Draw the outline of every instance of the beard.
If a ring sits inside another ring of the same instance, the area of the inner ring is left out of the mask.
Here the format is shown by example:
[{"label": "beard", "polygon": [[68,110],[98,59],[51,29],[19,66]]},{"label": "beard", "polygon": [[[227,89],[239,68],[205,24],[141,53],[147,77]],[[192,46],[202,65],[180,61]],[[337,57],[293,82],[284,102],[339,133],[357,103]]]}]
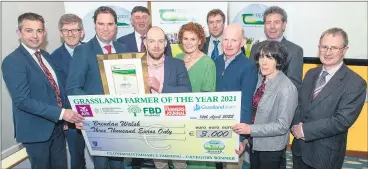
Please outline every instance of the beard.
[{"label": "beard", "polygon": [[153,59],[155,60],[159,60],[160,59],[164,56],[164,52],[158,54],[154,54],[149,51],[148,52],[149,56]]}]

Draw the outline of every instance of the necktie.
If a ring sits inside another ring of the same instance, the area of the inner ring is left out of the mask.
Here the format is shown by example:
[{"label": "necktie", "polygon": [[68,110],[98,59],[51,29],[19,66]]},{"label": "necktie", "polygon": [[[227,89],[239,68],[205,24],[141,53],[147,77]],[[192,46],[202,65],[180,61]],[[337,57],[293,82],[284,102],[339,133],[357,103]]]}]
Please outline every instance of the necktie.
[{"label": "necktie", "polygon": [[258,106],[259,103],[264,93],[265,85],[266,85],[265,82],[265,78],[266,80],[265,76],[262,81],[262,83],[258,88],[255,93],[252,99],[252,124],[254,124],[254,122]]},{"label": "necktie", "polygon": [[211,59],[214,60],[216,59],[219,54],[218,46],[219,40],[215,40],[213,41],[214,47],[214,48],[211,55]]},{"label": "necktie", "polygon": [[36,58],[37,58],[40,65],[43,71],[47,77],[48,80],[55,93],[56,98],[57,100],[57,104],[60,109],[62,106],[62,104],[60,96],[60,92],[58,87],[52,75],[48,69],[45,65],[42,60],[41,55],[39,51],[38,50],[35,54]]},{"label": "necktie", "polygon": [[146,49],[144,43],[145,36],[141,36],[140,39],[141,37],[141,48],[140,52],[144,52],[142,53],[146,52]]},{"label": "necktie", "polygon": [[320,77],[317,79],[313,94],[313,99],[315,98],[326,84],[326,77],[328,74],[328,72],[324,71],[323,71]]},{"label": "necktie", "polygon": [[113,53],[111,51],[111,45],[107,45],[103,47],[108,51],[108,55],[109,54]]}]

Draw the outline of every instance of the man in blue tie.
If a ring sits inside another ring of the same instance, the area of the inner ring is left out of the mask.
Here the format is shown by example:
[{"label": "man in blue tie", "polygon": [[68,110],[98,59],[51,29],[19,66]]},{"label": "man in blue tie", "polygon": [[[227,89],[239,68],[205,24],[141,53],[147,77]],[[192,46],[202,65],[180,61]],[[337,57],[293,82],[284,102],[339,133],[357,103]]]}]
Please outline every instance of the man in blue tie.
[{"label": "man in blue tie", "polygon": [[218,56],[223,54],[223,51],[221,47],[222,34],[224,29],[225,19],[225,14],[219,9],[214,9],[210,11],[209,11],[207,15],[207,22],[209,30],[210,36],[207,37],[204,45],[202,51],[212,58],[214,61]]},{"label": "man in blue tie", "polygon": [[[62,45],[51,54],[51,60],[55,65],[63,74],[60,78],[64,78],[64,83],[61,85],[66,86],[66,80],[69,72],[69,67],[75,48],[81,44],[81,39],[83,38],[84,34],[83,26],[81,18],[74,14],[65,14],[60,18],[58,26],[60,31],[60,35],[64,42]],[[70,123],[66,123],[64,126],[64,134],[66,138],[68,144],[68,148],[70,155],[70,165],[71,169],[82,169],[86,168],[84,149],[85,147],[85,143],[81,131],[76,129],[74,124]],[[69,104],[67,104],[67,108],[71,108]]]},{"label": "man in blue tie", "polygon": [[[111,7],[101,6],[94,13],[94,19],[96,35],[95,37],[86,43],[77,47],[74,51],[66,86],[68,96],[69,95],[100,95],[104,94],[100,73],[97,62],[97,55],[101,54],[122,53],[128,52],[126,46],[120,43],[113,41],[113,39],[117,31],[117,17],[116,13]],[[123,169],[123,158],[94,156],[94,167],[97,169]]]}]

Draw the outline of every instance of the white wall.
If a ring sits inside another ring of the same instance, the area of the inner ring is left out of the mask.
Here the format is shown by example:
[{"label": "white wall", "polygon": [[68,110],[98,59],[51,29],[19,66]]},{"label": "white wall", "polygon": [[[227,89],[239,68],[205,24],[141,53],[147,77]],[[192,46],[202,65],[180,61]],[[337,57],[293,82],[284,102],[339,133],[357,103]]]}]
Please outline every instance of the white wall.
[{"label": "white wall", "polygon": [[367,48],[368,43],[367,42],[367,2],[229,2],[229,11],[234,11],[229,13],[230,20],[232,20],[239,11],[248,5],[254,3],[260,3],[269,6],[278,6],[284,9],[287,13],[288,17],[288,21],[285,34],[289,40],[297,44],[303,48],[304,52],[304,57],[317,57],[319,39],[322,33],[326,30],[333,27],[339,27],[343,29],[347,32],[349,39],[349,44],[350,48],[346,54],[345,58],[367,59],[368,55]]}]

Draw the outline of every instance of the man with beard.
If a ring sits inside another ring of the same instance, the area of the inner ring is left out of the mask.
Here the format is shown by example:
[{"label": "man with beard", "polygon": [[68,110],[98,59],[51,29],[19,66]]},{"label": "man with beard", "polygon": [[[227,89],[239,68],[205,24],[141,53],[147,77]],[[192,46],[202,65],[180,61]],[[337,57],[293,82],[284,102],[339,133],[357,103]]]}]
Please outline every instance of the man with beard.
[{"label": "man with beard", "polygon": [[[100,95],[104,94],[100,73],[97,62],[97,55],[101,54],[122,53],[127,52],[127,48],[122,44],[112,41],[117,31],[117,16],[115,12],[111,7],[101,6],[94,12],[94,19],[96,36],[88,42],[77,47],[74,51],[66,86],[68,95]],[[123,168],[123,158],[112,157],[94,156],[94,167],[97,169],[119,169]]]},{"label": "man with beard", "polygon": [[[185,65],[183,61],[170,56],[164,55],[164,51],[167,44],[164,33],[162,29],[158,27],[152,27],[147,33],[147,37],[144,41],[145,46],[147,50],[147,62],[149,78],[148,79],[148,85],[150,89],[151,93],[155,94],[166,93],[192,92],[191,84],[189,78]],[[154,162],[157,169],[169,169],[168,160],[160,159],[155,159]],[[185,169],[187,166],[186,161],[173,160],[173,164],[175,169]]]},{"label": "man with beard", "polygon": [[[146,37],[146,33],[147,33],[150,27],[151,22],[151,18],[149,10],[145,7],[141,6],[136,6],[132,9],[131,14],[131,23],[134,28],[134,32],[121,37],[116,40],[119,42],[125,44],[128,48],[128,52],[146,52],[146,49],[144,45],[143,41]],[[167,41],[167,45],[165,49],[165,55],[172,56],[172,54],[169,41]]]}]

